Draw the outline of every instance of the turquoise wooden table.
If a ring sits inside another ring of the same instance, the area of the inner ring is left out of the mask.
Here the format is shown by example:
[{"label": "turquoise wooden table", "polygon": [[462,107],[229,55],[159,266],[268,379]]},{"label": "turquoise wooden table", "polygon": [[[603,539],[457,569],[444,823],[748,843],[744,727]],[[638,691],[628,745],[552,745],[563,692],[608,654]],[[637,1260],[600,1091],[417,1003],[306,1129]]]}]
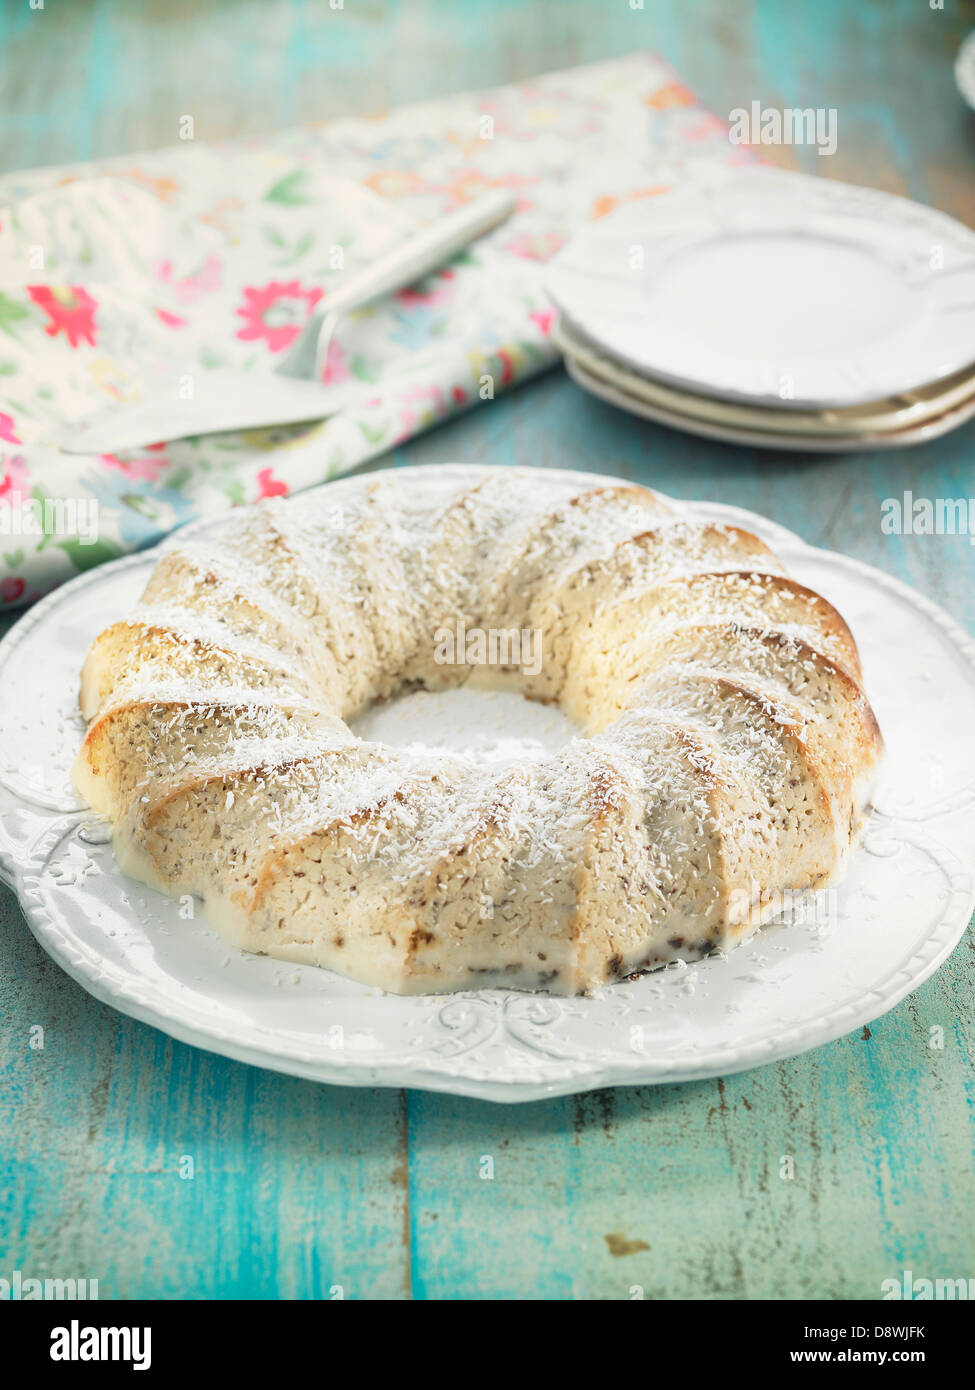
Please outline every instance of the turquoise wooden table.
[{"label": "turquoise wooden table", "polygon": [[[420,1093],[321,1087],[210,1056],[122,1016],[89,998],[36,947],[10,894],[0,891],[0,1273],[97,1277],[103,1297],[476,1298],[880,1297],[881,1281],[907,1268],[931,1276],[975,1276],[975,1184],[972,1176],[975,941],[971,930],[943,970],[889,1015],[817,1052],[719,1082],[615,1090],[513,1108]],[[649,47],[662,51],[715,111],[749,103],[837,106],[843,139],[827,174],[909,192],[975,224],[974,128],[953,91],[950,60],[974,14],[971,6],[932,12],[925,3],[680,5],[463,3],[356,5],[339,14],[326,4],[82,4],[0,15],[6,97],[0,117],[0,159],[9,168],[169,143],[178,114],[193,110],[202,137],[263,130]],[[972,495],[975,430],[970,427],[916,451],[820,458],[763,454],[691,439],[630,418],[581,394],[559,370],[415,442],[383,464],[461,460],[577,467],[621,475],[679,496],[712,498],[765,512],[814,543],[847,552],[914,585],[975,631],[975,553],[965,538],[885,537],[879,528],[884,497]],[[933,1025],[944,1027],[944,1049],[928,1046]],[[43,1051],[30,1047],[35,1025],[45,1028]],[[782,1156],[793,1157],[794,1178],[780,1177]]]}]

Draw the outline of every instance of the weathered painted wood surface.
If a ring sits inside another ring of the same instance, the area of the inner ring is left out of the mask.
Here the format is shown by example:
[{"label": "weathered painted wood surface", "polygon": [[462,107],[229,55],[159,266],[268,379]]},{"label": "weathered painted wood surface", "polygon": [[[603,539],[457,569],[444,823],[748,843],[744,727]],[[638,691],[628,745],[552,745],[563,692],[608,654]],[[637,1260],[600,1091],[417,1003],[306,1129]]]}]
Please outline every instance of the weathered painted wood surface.
[{"label": "weathered painted wood surface", "polygon": [[[10,894],[0,890],[0,1271],[99,1278],[104,1296],[388,1297],[753,1297],[879,1297],[881,1280],[906,1268],[932,1276],[975,1276],[975,1183],[972,1176],[975,946],[972,931],[937,976],[886,1018],[817,1052],[722,1082],[616,1091],[513,1108],[421,1094],[319,1087],[220,1059],[172,1041],[88,998],[35,945]],[[168,142],[179,113],[196,112],[201,137],[261,130],[619,53],[640,44],[661,49],[716,111],[749,102],[837,106],[842,140],[831,173],[909,192],[975,222],[971,126],[954,94],[949,64],[973,7],[942,14],[918,3],[681,5],[460,3],[357,5],[336,14],[326,4],[86,5],[6,8],[0,18],[2,163],[10,168]],[[690,439],[629,418],[584,396],[558,371],[399,451],[395,463],[454,459],[579,467],[623,475],[681,496],[710,497],[763,511],[815,543],[848,552],[911,583],[975,631],[975,552],[964,538],[884,538],[879,505],[907,489],[929,497],[972,495],[974,428],[912,452],[813,459],[760,454]],[[29,1029],[46,1028],[44,1051],[29,1049]],[[931,1026],[944,1026],[944,1050],[928,1046]],[[794,1160],[794,1178],[780,1177],[784,1155]],[[188,1155],[196,1176],[179,1176]]]}]

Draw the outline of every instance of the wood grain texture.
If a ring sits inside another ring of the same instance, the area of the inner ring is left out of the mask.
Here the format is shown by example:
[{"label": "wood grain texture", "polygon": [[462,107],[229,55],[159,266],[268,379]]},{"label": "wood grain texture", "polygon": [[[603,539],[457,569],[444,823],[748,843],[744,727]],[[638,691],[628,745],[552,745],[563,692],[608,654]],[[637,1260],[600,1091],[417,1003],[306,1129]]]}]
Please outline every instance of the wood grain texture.
[{"label": "wood grain texture", "polygon": [[[514,1108],[422,1094],[317,1087],[188,1048],[89,999],[33,943],[11,894],[0,893],[0,1272],[99,1277],[103,1296],[399,1297],[879,1297],[881,1280],[908,1268],[928,1276],[975,1276],[973,1144],[975,941],[971,930],[944,969],[887,1017],[814,1053],[719,1082],[613,1091]],[[949,66],[974,7],[932,12],[925,3],[693,4],[559,3],[346,3],[278,3],[85,4],[0,10],[4,98],[0,112],[0,160],[5,168],[94,156],[171,142],[179,115],[194,114],[200,139],[253,133],[653,46],[670,59],[713,110],[750,102],[837,106],[841,144],[833,162],[803,151],[799,166],[909,193],[974,222],[973,125],[954,93]],[[425,436],[376,466],[445,460],[573,467],[621,475],[682,497],[710,498],[762,511],[814,543],[844,551],[910,582],[975,631],[975,551],[964,538],[883,537],[880,502],[908,490],[931,497],[972,495],[975,428],[905,453],[820,458],[759,453],[692,439],[626,416],[582,394],[559,370]],[[28,1046],[33,1025],[46,1029],[43,1052]],[[934,1025],[945,1029],[944,1050],[928,1046]],[[195,1177],[180,1177],[183,1157],[192,1157]]]}]

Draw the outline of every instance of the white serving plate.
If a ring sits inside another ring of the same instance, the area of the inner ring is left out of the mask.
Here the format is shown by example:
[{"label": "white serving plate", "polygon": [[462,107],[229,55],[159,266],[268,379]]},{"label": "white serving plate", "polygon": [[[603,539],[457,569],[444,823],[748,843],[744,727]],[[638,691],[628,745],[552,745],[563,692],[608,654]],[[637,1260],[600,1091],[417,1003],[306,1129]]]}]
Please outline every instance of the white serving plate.
[{"label": "white serving plate", "polygon": [[[861,646],[868,687],[890,749],[875,816],[864,842],[833,889],[812,900],[809,919],[768,927],[735,953],[608,987],[595,998],[558,999],[500,990],[415,998],[394,997],[323,971],[239,953],[175,903],[118,874],[104,824],[79,804],[67,779],[83,729],[76,707],[78,670],[92,637],[135,602],[157,557],[151,552],[110,563],[72,581],[33,608],[0,644],[0,871],[18,894],[31,930],[50,955],[94,996],[185,1041],[250,1063],[331,1083],[412,1086],[504,1101],[527,1100],[610,1085],[691,1080],[744,1070],[824,1044],[887,1012],[932,973],[958,942],[972,911],[975,832],[975,644],[938,608],[894,579],[842,556],[813,549],[779,526],[737,508],[694,503],[686,512],[750,527],[771,543],[799,579],[819,589],[843,610]],[[421,486],[456,485],[485,471],[465,464],[398,470]],[[337,497],[368,485],[373,474],[328,483]],[[574,474],[583,486],[612,482],[602,475]]]},{"label": "white serving plate", "polygon": [[975,111],[975,31],[969,33],[960,48],[956,57],[954,68],[956,84],[961,94],[969,106]]},{"label": "white serving plate", "polygon": [[727,427],[729,439],[745,431],[757,436],[793,434],[812,441],[822,437],[846,442],[881,435],[902,439],[909,430],[912,439],[918,426],[938,423],[957,410],[975,405],[975,371],[962,372],[929,388],[867,406],[854,407],[844,411],[804,411],[775,409],[762,405],[749,405],[694,393],[653,380],[630,369],[595,348],[560,320],[553,329],[552,339],[568,361],[581,368],[587,377],[594,377],[620,392],[676,417],[691,417],[715,426]]},{"label": "white serving plate", "polygon": [[816,410],[864,404],[928,385],[975,362],[975,234],[954,219],[906,199],[821,178],[756,167],[655,197],[642,198],[583,228],[551,262],[546,277],[547,288],[569,324],[602,349],[644,375],[700,393],[784,408]]},{"label": "white serving plate", "polygon": [[975,395],[941,414],[917,424],[887,433],[866,433],[855,435],[806,434],[737,426],[708,419],[692,411],[686,413],[652,402],[628,389],[621,380],[609,380],[607,375],[597,375],[568,350],[565,355],[566,370],[577,385],[608,404],[677,431],[744,447],[803,453],[856,453],[899,449],[928,442],[950,432],[975,417]]}]

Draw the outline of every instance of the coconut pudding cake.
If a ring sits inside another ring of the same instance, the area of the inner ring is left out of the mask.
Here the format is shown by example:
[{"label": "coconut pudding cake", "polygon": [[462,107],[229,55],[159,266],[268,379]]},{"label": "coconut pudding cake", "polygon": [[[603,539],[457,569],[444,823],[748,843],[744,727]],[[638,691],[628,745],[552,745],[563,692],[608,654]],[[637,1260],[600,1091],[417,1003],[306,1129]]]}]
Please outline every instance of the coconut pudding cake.
[{"label": "coconut pudding cake", "polygon": [[[75,767],[76,786],[110,821],[121,870],[170,895],[199,894],[208,921],[242,949],[321,966],[399,993],[440,992],[493,984],[573,995],[643,970],[732,949],[780,907],[784,893],[820,887],[836,873],[862,827],[882,747],[850,629],[825,598],[794,580],[760,538],[736,527],[686,520],[648,489],[620,484],[592,486],[541,470],[485,470],[462,485],[429,469],[426,484],[390,473],[335,501],[329,487],[237,512],[227,522],[167,545],[137,608],[96,638],[83,669],[81,703],[88,728]],[[499,767],[456,755],[398,748],[356,737],[348,723],[370,706],[412,689],[446,689],[470,679],[471,665],[440,660],[444,632],[534,633],[530,662],[509,650],[495,677],[533,700],[555,703],[577,728],[577,737],[535,762]]]}]

